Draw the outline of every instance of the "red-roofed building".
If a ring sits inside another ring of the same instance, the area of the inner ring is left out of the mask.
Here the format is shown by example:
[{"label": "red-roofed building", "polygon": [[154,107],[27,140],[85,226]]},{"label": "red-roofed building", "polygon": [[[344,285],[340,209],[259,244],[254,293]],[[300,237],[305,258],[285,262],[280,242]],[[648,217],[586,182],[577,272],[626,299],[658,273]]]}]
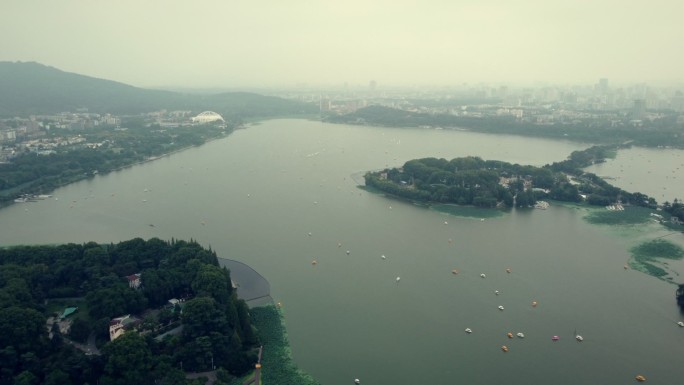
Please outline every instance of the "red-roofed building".
[{"label": "red-roofed building", "polygon": [[126,277],[130,288],[137,289],[139,288],[142,282],[141,281],[141,274],[139,273],[135,273],[137,274],[130,275]]}]

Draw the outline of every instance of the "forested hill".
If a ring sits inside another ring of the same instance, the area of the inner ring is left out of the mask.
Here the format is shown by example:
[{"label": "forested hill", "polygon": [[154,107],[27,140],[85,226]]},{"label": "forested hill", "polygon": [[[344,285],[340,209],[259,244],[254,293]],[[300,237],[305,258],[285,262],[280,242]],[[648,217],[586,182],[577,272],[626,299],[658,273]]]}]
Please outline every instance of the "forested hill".
[{"label": "forested hill", "polygon": [[206,110],[213,110],[227,117],[267,116],[317,112],[318,107],[284,99],[243,92],[212,94],[189,94],[167,91],[143,89],[117,82],[62,71],[58,69],[33,62],[0,62],[0,117],[26,116],[32,114],[48,114],[85,109],[95,113],[134,114],[162,110],[190,110],[200,112]]},{"label": "forested hill", "polygon": [[[237,299],[228,270],[219,266],[216,254],[192,241],[164,241],[157,239],[144,240],[138,238],[116,244],[69,244],[53,246],[28,246],[0,249],[0,384],[46,384],[63,385],[106,384],[112,385],[143,384],[186,384],[184,372],[199,372],[211,370],[213,366],[237,375],[244,373],[252,368],[257,359],[258,343],[245,302]],[[133,316],[122,335],[110,342],[111,320],[126,315]],[[129,283],[139,273],[140,284],[137,288]],[[75,349],[73,342],[87,343],[87,351],[81,344]],[[49,318],[61,320],[49,327]],[[76,313],[67,315],[66,309],[76,309]]]}]

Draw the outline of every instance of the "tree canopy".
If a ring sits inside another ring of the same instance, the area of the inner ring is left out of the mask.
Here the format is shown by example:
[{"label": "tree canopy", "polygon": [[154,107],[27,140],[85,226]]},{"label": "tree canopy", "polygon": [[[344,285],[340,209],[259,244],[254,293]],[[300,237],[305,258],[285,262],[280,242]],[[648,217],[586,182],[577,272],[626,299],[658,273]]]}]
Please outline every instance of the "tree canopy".
[{"label": "tree canopy", "polygon": [[[238,376],[251,368],[256,361],[255,348],[259,342],[251,323],[249,310],[244,301],[238,299],[231,282],[230,271],[220,266],[215,252],[203,248],[194,241],[164,241],[154,238],[146,241],[136,238],[116,244],[85,243],[50,246],[22,246],[0,249],[0,331],[0,385],[25,384],[110,384],[153,383],[186,384],[183,371],[205,371],[220,367]],[[77,312],[69,335],[62,335],[57,327],[47,328],[47,319],[58,314],[50,305],[53,301],[74,303],[87,310]],[[109,343],[109,320],[127,314],[137,315],[141,320],[139,333],[128,331]],[[91,336],[96,336],[103,355],[86,355],[63,341],[71,338],[84,343]],[[130,287],[126,276],[139,274],[143,285],[137,289]],[[167,301],[173,297],[182,301],[174,306]],[[163,335],[174,328],[183,332]]]},{"label": "tree canopy", "polygon": [[[560,201],[579,202],[585,197],[588,204],[595,205],[607,205],[619,202],[642,206],[655,207],[656,201],[641,193],[630,193],[613,186],[594,174],[585,172],[581,169],[597,162],[601,162],[614,150],[614,146],[596,146],[585,150],[573,152],[567,160],[542,167],[515,164],[494,160],[484,160],[478,157],[463,157],[450,160],[434,158],[426,158],[409,160],[401,167],[366,173],[365,178],[366,185],[399,197],[425,202],[447,203],[483,207],[526,207],[534,205],[538,200],[547,198]],[[678,212],[680,205],[672,210]]]}]

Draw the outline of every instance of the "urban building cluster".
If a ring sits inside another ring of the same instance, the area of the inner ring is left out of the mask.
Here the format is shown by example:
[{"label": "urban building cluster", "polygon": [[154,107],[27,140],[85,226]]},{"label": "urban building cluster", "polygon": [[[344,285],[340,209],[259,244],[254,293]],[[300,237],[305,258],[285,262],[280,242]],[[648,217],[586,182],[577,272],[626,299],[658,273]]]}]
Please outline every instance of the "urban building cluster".
[{"label": "urban building cluster", "polygon": [[[122,119],[127,116],[116,116],[109,114],[97,114],[80,111],[78,112],[65,112],[53,115],[33,115],[27,118],[0,119],[0,163],[9,161],[18,154],[26,152],[32,152],[42,155],[48,155],[54,153],[57,147],[78,145],[85,147],[98,148],[107,144],[106,142],[94,143],[89,143],[77,132],[98,127],[109,127],[115,130],[127,130],[121,126]],[[194,116],[191,111],[170,111],[162,110],[143,115],[147,125],[163,128],[212,123],[225,124],[224,119],[217,113],[210,111],[206,111]],[[58,136],[46,135],[52,130],[60,130],[63,134]]]},{"label": "urban building cluster", "polygon": [[676,124],[684,126],[684,87],[654,87],[643,84],[615,87],[610,85],[608,79],[602,77],[596,84],[584,86],[560,86],[516,87],[501,85],[464,85],[457,87],[411,88],[382,88],[372,81],[367,88],[336,87],[330,90],[312,89],[300,91],[285,91],[271,93],[276,96],[319,104],[321,114],[346,114],[371,105],[379,105],[408,111],[478,118],[509,116],[523,122],[544,125],[582,123],[593,120],[614,126],[630,124],[638,127],[645,122],[672,116]]}]

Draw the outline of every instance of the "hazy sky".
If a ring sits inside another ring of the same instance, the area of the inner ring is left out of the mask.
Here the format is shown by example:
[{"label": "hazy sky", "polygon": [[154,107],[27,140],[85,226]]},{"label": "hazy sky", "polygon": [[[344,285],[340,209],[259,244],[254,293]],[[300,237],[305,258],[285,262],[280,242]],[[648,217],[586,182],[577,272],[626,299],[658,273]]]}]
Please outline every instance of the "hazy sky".
[{"label": "hazy sky", "polygon": [[144,86],[226,87],[316,85],[366,85],[373,79],[380,85],[454,85],[483,82],[515,84],[544,82],[592,84],[604,76],[612,83],[684,81],[684,0],[344,0],[331,1],[293,0],[0,0],[0,61],[35,61],[67,71]]}]

